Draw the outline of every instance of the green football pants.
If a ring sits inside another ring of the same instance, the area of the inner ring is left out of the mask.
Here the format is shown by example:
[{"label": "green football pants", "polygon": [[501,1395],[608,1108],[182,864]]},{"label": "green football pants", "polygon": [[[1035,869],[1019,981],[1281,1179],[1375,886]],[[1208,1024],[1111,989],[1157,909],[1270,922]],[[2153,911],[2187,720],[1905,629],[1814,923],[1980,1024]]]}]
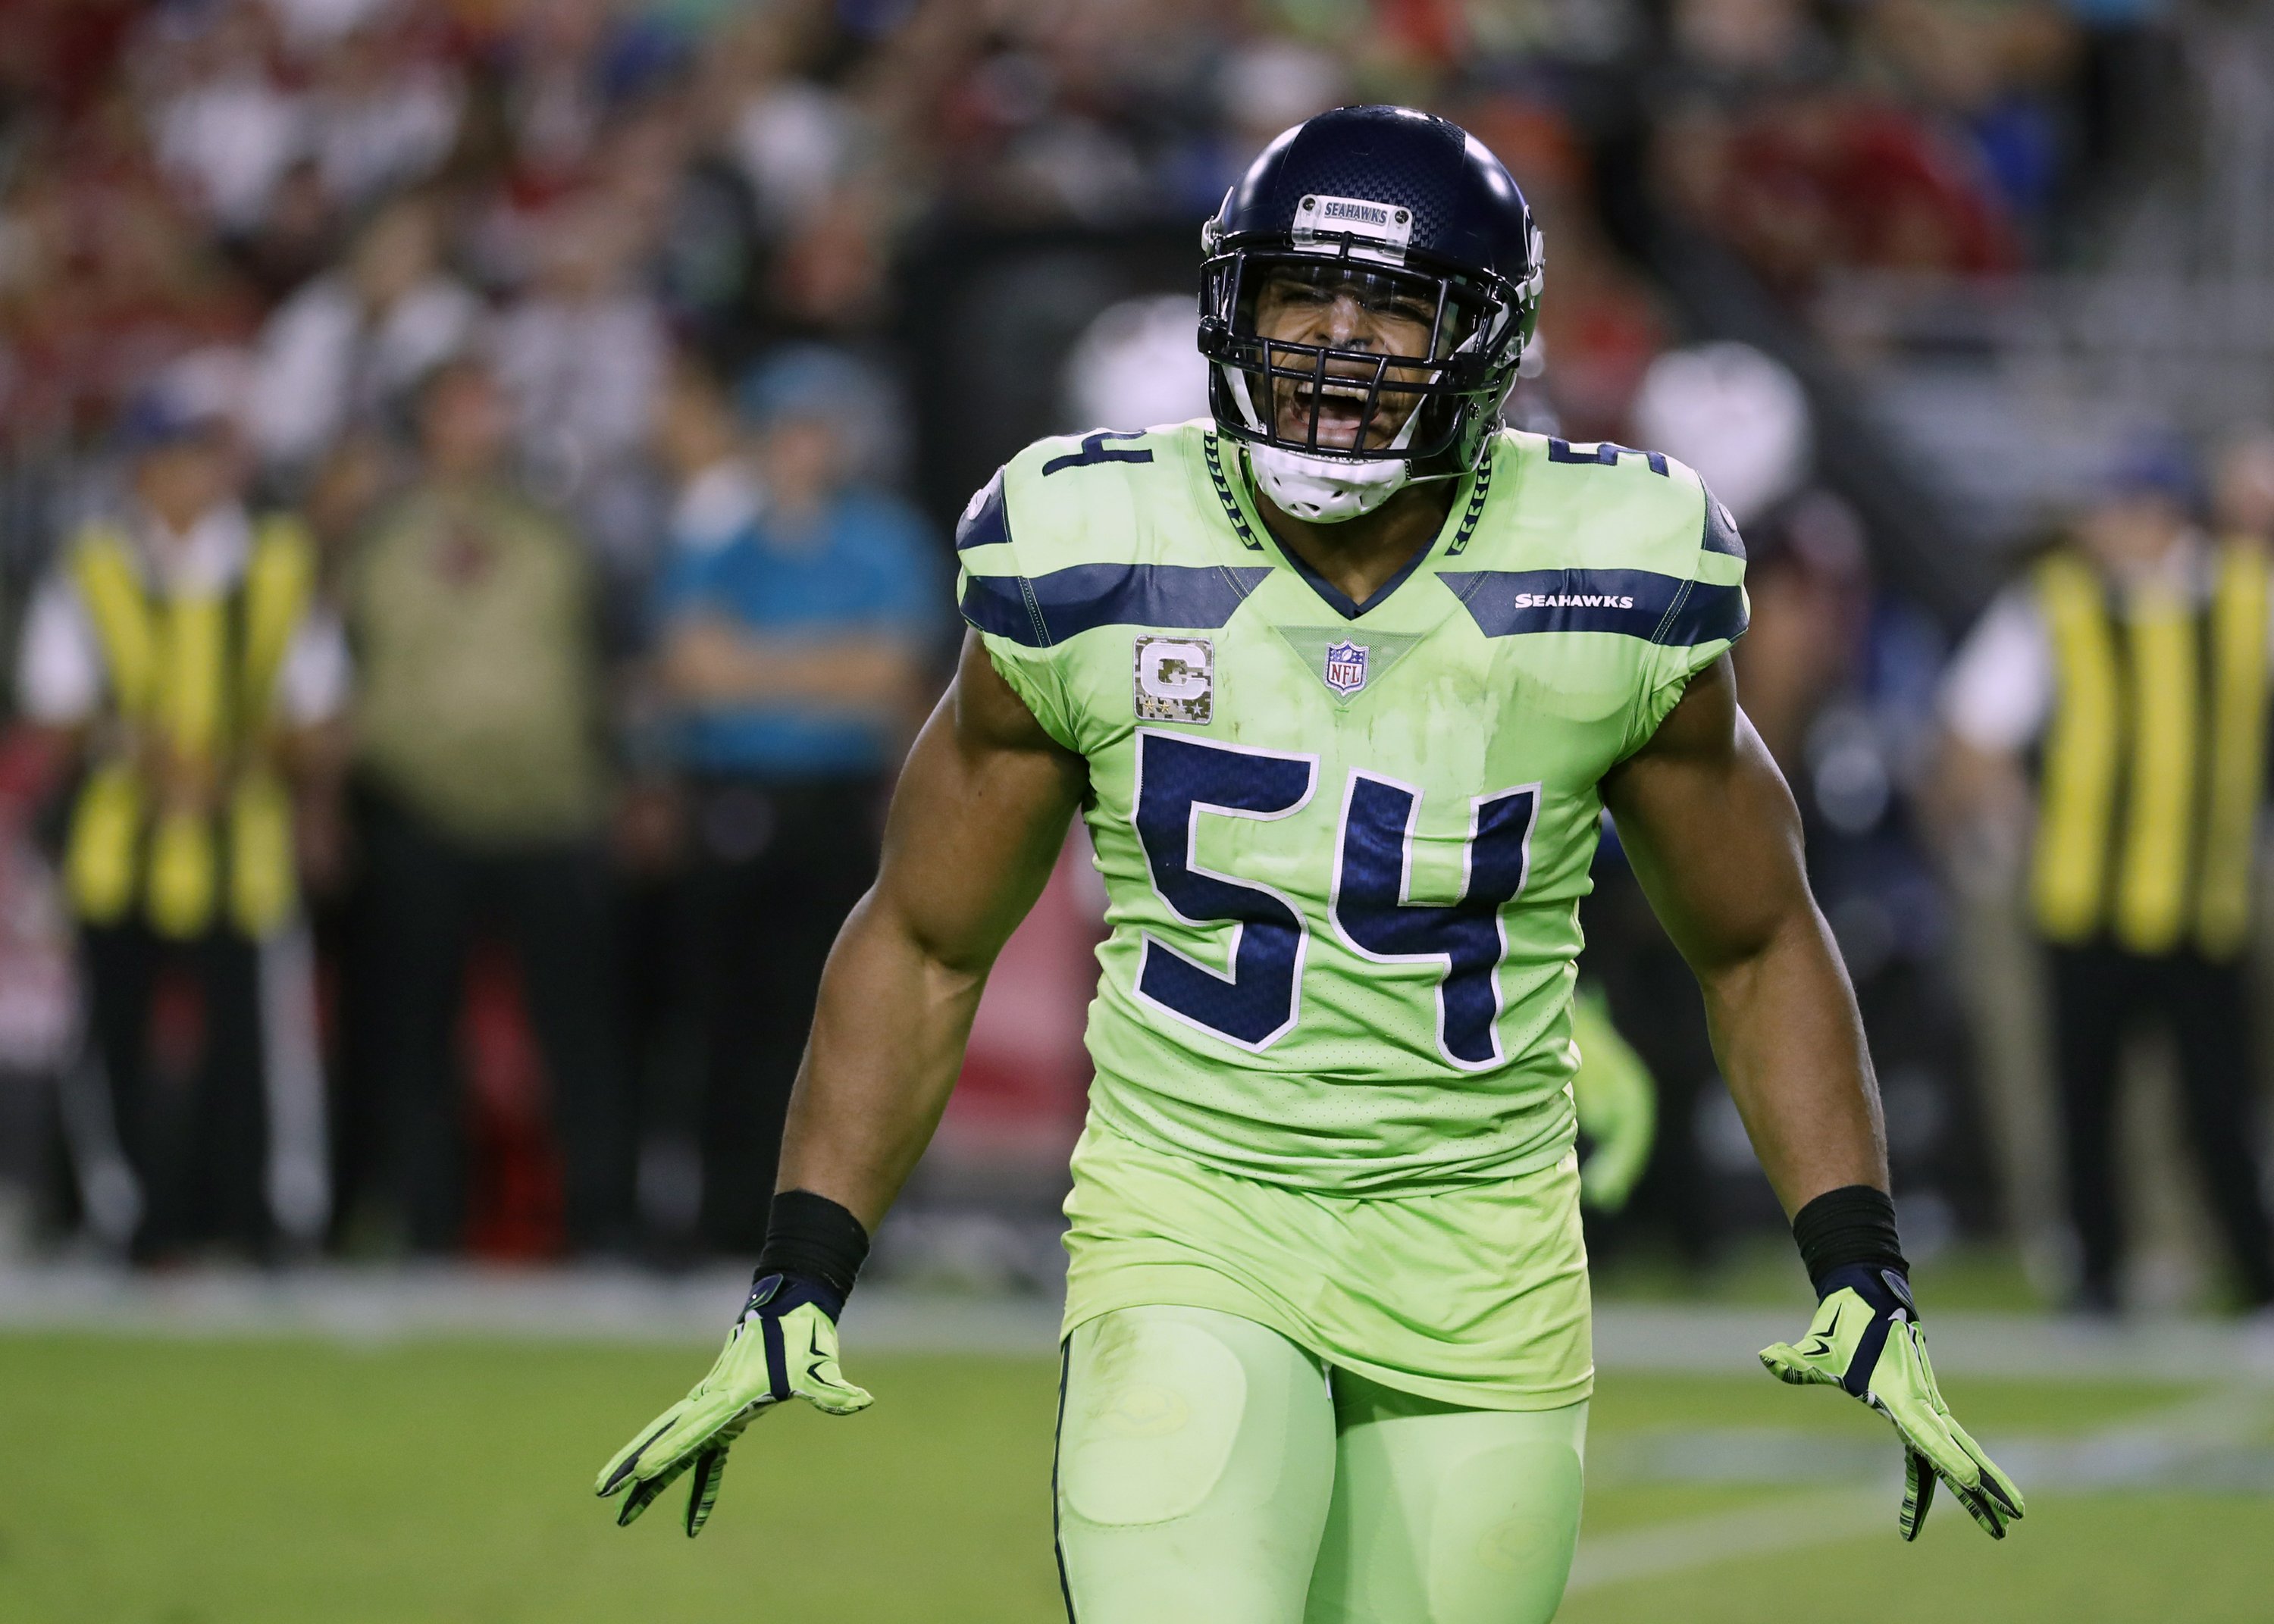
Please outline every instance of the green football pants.
[{"label": "green football pants", "polygon": [[1467,1409],[1412,1396],[1335,1371],[1275,1330],[1215,1310],[1160,1305],[1118,1311],[1078,1326],[1065,1346],[1055,1484],[1059,1564],[1072,1624],[1541,1624],[1556,1612],[1571,1564],[1579,1522],[1586,1402],[1538,1412]]}]

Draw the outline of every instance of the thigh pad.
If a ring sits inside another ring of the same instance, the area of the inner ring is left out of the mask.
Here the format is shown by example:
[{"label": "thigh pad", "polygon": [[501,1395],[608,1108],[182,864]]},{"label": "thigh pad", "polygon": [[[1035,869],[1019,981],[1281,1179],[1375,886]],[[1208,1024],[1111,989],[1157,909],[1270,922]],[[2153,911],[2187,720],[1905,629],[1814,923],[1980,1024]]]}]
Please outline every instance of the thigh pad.
[{"label": "thigh pad", "polygon": [[1060,1489],[1069,1511],[1101,1527],[1126,1527],[1164,1522],[1189,1515],[1209,1500],[1229,1465],[1248,1403],[1248,1376],[1238,1355],[1208,1327],[1163,1312],[1124,1312],[1105,1316],[1077,1330],[1071,1352],[1060,1474]]}]

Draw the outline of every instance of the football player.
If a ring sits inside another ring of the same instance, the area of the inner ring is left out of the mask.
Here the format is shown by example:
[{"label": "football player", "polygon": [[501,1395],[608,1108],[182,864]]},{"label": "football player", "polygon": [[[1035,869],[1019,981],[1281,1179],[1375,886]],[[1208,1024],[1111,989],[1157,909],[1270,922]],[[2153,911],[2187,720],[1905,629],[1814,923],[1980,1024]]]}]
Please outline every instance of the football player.
[{"label": "football player", "polygon": [[991,959],[1043,886],[1073,815],[1085,818],[1111,902],[1088,1036],[1096,1076],[1073,1174],[1055,1493],[1059,1571],[1077,1624],[1519,1624],[1555,1612],[1574,1553],[1593,1367],[1570,1083],[1577,914],[1605,808],[1705,993],[1723,1070],[1821,1299],[1809,1337],[1762,1356],[1784,1380],[1839,1385],[1894,1419],[1911,1469],[1899,1526],[1910,1537],[1939,1482],[1994,1536],[2022,1514],[2020,1495],[1948,1417],[1926,1365],[1893,1216],[1877,1094],[1849,984],[1806,884],[1790,795],[1736,703],[1727,650],[1746,625],[1743,547],[1726,512],[1686,467],[1659,455],[1505,431],[1499,414],[1532,331],[1543,280],[1540,238],[1506,169],[1457,126],[1413,110],[1371,106],[1322,114],[1275,141],[1205,226],[1199,345],[1211,365],[1210,419],[1039,442],[1011,461],[970,502],[957,535],[967,638],[956,679],[915,745],[898,789],[880,877],[835,944],[792,1109],[771,1229],[749,1304],[711,1374],[602,1470],[627,1522],[684,1475],[691,1534],[716,1496],[727,1447],[756,1415],[794,1395],[838,1414],[870,1402],[839,1369],[835,1323],[869,1241],[941,1115]]}]

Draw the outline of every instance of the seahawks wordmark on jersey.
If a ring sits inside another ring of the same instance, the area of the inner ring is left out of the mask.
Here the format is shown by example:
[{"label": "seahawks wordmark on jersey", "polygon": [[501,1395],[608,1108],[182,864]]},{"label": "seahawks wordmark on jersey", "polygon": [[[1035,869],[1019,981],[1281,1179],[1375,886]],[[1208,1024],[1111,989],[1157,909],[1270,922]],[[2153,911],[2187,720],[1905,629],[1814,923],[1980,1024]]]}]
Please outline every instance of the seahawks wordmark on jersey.
[{"label": "seahawks wordmark on jersey", "polygon": [[1741,543],[1690,470],[1659,455],[1502,432],[1427,549],[1366,604],[1353,604],[1277,544],[1253,506],[1236,450],[1203,423],[1038,443],[1014,459],[975,498],[958,530],[960,605],[998,669],[1055,740],[1088,758],[1093,793],[1085,815],[1108,891],[1110,931],[1088,1026],[1097,1116],[1129,1138],[1242,1177],[1329,1192],[1408,1192],[1505,1177],[1555,1161],[1570,1142],[1569,996],[1606,771],[1648,740],[1693,674],[1719,657],[1746,624]]}]

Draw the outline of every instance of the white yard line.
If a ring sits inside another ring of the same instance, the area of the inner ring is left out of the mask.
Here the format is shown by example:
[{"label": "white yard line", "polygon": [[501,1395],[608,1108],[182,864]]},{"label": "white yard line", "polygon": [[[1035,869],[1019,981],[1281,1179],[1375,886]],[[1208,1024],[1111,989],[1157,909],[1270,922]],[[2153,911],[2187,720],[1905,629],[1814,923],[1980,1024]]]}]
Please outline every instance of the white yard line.
[{"label": "white yard line", "polygon": [[[2190,1398],[2175,1406],[2072,1440],[1985,1440],[1985,1447],[2028,1492],[2041,1485],[2059,1494],[2185,1487],[2274,1493],[2274,1476],[2267,1470],[2269,1429],[2274,1423],[2274,1390],[2244,1384]],[[1885,1483],[1871,1487],[1830,1485],[1738,1508],[1582,1538],[1569,1590],[1575,1593],[1882,1532],[1893,1538],[1901,1486],[1894,1439],[1885,1435]],[[1773,1446],[1788,1458],[1820,1440],[1826,1473],[1853,1481],[1859,1458],[1847,1440],[1797,1435]],[[1730,1433],[1721,1453],[1736,1482],[1757,1482],[1741,1436]],[[1642,1468],[1622,1481],[1648,1480],[1647,1447],[1628,1450],[1626,1465]],[[1946,1494],[1938,1497],[1934,1517],[1965,1516]],[[1707,1476],[1681,1469],[1662,1480],[1706,1483]],[[1678,1461],[1685,1453],[1677,1433],[1662,1456]],[[1610,1440],[1607,1463],[1619,1460],[1619,1441]],[[1716,1435],[1698,1433],[1695,1441],[1711,1444]]]},{"label": "white yard line", "polygon": [[1878,1490],[1848,1490],[1783,1497],[1768,1503],[1623,1530],[1598,1537],[1583,1537],[1566,1592],[1571,1593],[1684,1572],[1739,1559],[1771,1554],[1862,1535],[1882,1524],[1892,1538],[1899,1500],[1895,1496]]}]

